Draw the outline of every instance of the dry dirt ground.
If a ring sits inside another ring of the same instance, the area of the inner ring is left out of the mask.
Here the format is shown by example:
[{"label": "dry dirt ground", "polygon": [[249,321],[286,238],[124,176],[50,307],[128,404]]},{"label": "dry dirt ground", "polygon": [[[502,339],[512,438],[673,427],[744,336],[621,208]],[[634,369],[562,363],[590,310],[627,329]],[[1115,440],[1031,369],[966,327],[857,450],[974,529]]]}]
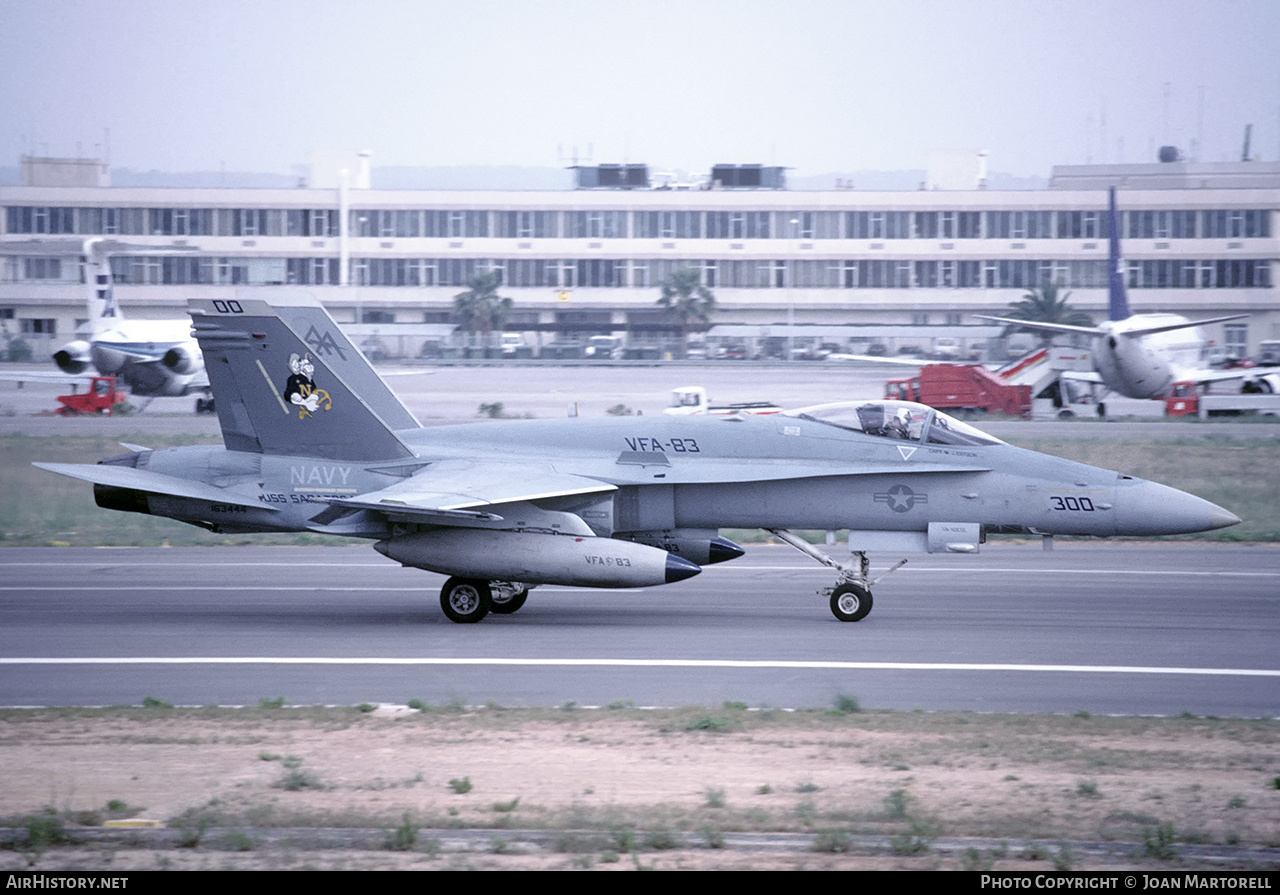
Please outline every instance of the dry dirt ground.
[{"label": "dry dirt ground", "polygon": [[[41,710],[0,712],[0,824],[11,831],[0,853],[0,869],[292,868],[297,869],[452,869],[989,868],[1018,870],[1280,866],[1280,722],[1270,721],[867,712],[751,712],[742,707],[647,711],[630,707],[509,710],[493,706],[476,709],[317,708]],[[95,824],[126,817],[160,820],[167,830],[104,834]],[[736,840],[737,832],[787,834],[772,848]],[[1223,865],[1203,856],[1210,846],[1235,846]],[[364,840],[364,847],[332,847],[337,834]]]}]

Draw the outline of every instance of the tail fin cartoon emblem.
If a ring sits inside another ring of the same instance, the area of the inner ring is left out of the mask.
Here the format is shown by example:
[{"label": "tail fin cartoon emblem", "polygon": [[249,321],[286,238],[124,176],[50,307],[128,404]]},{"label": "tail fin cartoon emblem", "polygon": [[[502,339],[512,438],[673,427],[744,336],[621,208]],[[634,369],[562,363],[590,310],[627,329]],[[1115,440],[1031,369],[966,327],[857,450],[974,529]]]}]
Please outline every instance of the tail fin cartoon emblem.
[{"label": "tail fin cartoon emblem", "polygon": [[309,355],[299,355],[293,352],[289,358],[289,366],[290,374],[283,394],[283,398],[299,408],[299,419],[311,417],[321,406],[326,412],[332,408],[331,396],[327,390],[317,388],[313,380],[314,366]]}]

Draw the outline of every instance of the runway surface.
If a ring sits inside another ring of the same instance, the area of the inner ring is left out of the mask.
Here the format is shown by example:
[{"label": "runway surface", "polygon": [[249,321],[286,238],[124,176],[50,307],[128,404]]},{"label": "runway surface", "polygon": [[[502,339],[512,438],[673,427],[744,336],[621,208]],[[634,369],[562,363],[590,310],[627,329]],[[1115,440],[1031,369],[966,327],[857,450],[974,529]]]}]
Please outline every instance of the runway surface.
[{"label": "runway surface", "polygon": [[[296,704],[427,701],[519,705],[599,705],[624,699],[639,705],[708,705],[734,700],[755,706],[826,707],[840,694],[856,696],[866,708],[1270,716],[1280,711],[1280,549],[1269,545],[1059,543],[1051,553],[1034,544],[988,544],[977,557],[919,556],[875,588],[875,610],[859,624],[838,623],[814,590],[833,582],[829,572],[785,546],[751,546],[747,556],[675,585],[641,590],[599,591],[546,586],[535,589],[521,612],[466,626],[447,622],[438,606],[440,576],[399,567],[365,547],[124,549],[13,549],[0,551],[0,705],[132,705],[151,695],[179,704],[250,704],[277,696]],[[892,558],[874,556],[873,576]]]}]

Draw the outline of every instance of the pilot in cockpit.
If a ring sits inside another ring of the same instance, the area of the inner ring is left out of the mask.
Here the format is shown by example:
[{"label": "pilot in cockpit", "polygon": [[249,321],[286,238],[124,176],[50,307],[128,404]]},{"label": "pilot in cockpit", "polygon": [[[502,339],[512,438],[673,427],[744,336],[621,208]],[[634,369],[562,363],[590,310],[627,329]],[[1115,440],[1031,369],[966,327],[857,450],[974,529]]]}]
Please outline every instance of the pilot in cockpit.
[{"label": "pilot in cockpit", "polygon": [[911,438],[909,429],[910,421],[910,412],[904,408],[900,408],[886,417],[885,434],[889,437],[907,440]]}]

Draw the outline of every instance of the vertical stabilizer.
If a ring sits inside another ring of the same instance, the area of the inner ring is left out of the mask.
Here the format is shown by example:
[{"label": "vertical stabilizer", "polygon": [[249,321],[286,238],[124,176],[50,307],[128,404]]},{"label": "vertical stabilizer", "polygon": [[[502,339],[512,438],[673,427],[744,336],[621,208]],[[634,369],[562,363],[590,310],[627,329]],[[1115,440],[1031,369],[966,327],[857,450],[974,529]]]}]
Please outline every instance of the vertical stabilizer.
[{"label": "vertical stabilizer", "polygon": [[87,300],[90,334],[94,337],[120,323],[122,316],[114,291],[109,257],[105,241],[100,239],[89,239],[84,242],[83,257],[86,268],[86,286],[89,291]]},{"label": "vertical stabilizer", "polygon": [[1117,210],[1116,189],[1111,187],[1109,193],[1109,319],[1117,322],[1131,317],[1127,301],[1124,264],[1120,249],[1120,218]]},{"label": "vertical stabilizer", "polygon": [[195,299],[188,302],[195,336],[201,347],[227,448],[235,450],[347,460],[399,459],[413,455],[394,432],[419,427],[419,423],[385,384],[324,309],[314,299],[291,297],[267,302],[254,299],[223,300]]}]

